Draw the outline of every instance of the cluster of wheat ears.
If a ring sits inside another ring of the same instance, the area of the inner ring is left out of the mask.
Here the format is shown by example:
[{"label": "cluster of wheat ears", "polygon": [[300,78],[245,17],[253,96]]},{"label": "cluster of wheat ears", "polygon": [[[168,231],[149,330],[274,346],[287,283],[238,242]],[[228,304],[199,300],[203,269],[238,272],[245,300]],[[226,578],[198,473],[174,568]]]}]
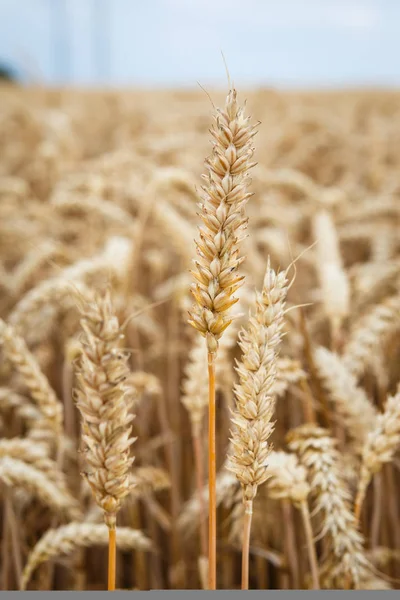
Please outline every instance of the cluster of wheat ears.
[{"label": "cluster of wheat ears", "polygon": [[112,92],[5,87],[0,88],[0,463],[1,524],[0,572],[1,589],[105,589],[108,568],[108,589],[391,589],[400,579],[400,481],[396,451],[400,443],[400,235],[400,95],[394,92],[279,93],[268,89],[248,93],[248,107],[231,88],[225,100],[219,91],[211,94],[217,109],[202,91]]}]

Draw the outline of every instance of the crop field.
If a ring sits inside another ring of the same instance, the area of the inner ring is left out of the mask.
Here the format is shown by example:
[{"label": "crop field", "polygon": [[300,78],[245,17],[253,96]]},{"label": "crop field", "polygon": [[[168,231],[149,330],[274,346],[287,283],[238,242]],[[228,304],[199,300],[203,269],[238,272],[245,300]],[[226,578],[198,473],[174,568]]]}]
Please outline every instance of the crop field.
[{"label": "crop field", "polygon": [[3,84],[0,88],[0,584],[2,590],[297,589],[397,589],[400,584],[400,366],[400,92],[368,90],[283,92],[267,89],[117,91],[28,87]]}]

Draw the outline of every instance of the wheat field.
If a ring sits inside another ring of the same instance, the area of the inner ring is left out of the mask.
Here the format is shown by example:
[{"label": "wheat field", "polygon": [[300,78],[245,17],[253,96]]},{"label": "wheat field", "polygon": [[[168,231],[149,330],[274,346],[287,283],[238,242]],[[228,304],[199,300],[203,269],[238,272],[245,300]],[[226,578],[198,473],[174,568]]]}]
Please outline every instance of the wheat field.
[{"label": "wheat field", "polygon": [[[101,590],[110,589],[138,590],[159,589],[397,589],[400,581],[400,476],[397,450],[400,442],[400,92],[369,90],[281,92],[270,89],[227,91],[115,91],[27,88],[4,84],[0,89],[0,412],[1,590]],[[209,452],[215,426],[214,448]]]}]

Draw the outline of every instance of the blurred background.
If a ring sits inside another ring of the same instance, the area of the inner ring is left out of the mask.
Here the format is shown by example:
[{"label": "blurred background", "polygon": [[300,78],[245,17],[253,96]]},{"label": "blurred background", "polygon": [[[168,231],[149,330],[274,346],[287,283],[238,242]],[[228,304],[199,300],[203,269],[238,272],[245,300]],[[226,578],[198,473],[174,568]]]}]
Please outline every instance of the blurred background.
[{"label": "blurred background", "polygon": [[166,87],[182,86],[193,87],[198,81],[204,84],[225,84],[226,77],[221,54],[222,49],[236,84],[251,86],[274,85],[286,87],[395,86],[400,85],[400,0],[121,0],[0,0],[0,66],[20,80],[49,84]]},{"label": "blurred background", "polygon": [[[238,423],[255,423],[250,414],[268,415],[265,392],[277,395],[271,479],[257,491],[251,535],[250,589],[307,589],[311,585],[334,589],[387,589],[400,586],[400,269],[400,0],[0,0],[0,74],[27,85],[0,84],[0,589],[40,589],[103,590],[107,581],[107,540],[103,517],[81,472],[87,471],[92,486],[98,457],[84,467],[85,447],[74,390],[85,381],[79,406],[93,402],[93,416],[101,422],[110,398],[120,404],[110,366],[125,377],[125,351],[109,350],[116,320],[92,300],[111,294],[130,357],[131,372],[124,383],[135,389],[133,490],[117,517],[132,542],[118,548],[116,589],[198,589],[206,587],[207,556],[206,499],[208,381],[207,352],[203,338],[187,323],[195,236],[208,246],[207,259],[215,264],[203,269],[198,297],[219,314],[227,289],[227,265],[236,265],[236,237],[242,242],[244,285],[232,310],[236,317],[221,340],[217,368],[218,589],[239,589],[243,532],[243,495],[236,477],[225,469],[232,422],[238,330],[255,310],[269,344],[276,349],[285,292],[277,286],[255,307],[254,288],[262,289],[267,264],[293,277],[296,256],[297,274],[289,293],[281,351],[276,369],[269,349],[258,348],[260,368],[252,371],[253,358],[243,360],[250,370],[238,398],[251,398]],[[230,212],[223,226],[216,227],[215,198],[202,209],[208,232],[198,237],[200,185],[224,202],[228,184]],[[249,122],[229,102],[226,115],[215,118],[214,105],[223,107],[228,86],[222,51]],[[247,235],[236,229],[243,206],[239,201],[251,180]],[[252,445],[257,482],[267,426]],[[300,466],[291,448],[304,446],[300,454],[309,471]],[[252,167],[252,127],[259,122]],[[91,345],[107,355],[89,359]],[[211,125],[231,128],[210,136]],[[242,180],[244,166],[252,177]],[[89,374],[77,376],[82,364]]]}]

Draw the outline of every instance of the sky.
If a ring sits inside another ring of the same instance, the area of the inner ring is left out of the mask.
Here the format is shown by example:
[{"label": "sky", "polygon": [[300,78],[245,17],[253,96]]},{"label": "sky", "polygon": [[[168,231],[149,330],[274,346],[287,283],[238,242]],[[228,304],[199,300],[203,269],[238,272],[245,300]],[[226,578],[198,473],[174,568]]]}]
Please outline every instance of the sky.
[{"label": "sky", "polygon": [[12,66],[24,80],[55,84],[127,86],[193,86],[227,83],[222,51],[235,84],[256,86],[310,87],[357,86],[361,85],[400,86],[400,0],[0,0],[0,63]]}]

